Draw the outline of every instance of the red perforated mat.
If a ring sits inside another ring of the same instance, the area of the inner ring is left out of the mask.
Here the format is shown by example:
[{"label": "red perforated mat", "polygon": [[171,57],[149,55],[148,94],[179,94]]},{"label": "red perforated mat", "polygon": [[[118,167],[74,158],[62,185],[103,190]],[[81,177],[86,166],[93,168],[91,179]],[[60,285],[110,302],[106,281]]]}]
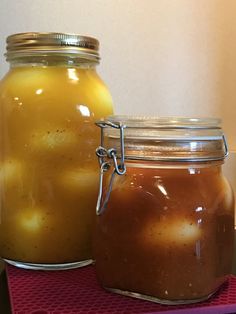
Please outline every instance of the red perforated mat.
[{"label": "red perforated mat", "polygon": [[152,314],[165,312],[165,314],[198,314],[207,313],[211,314],[232,313],[236,313],[236,276],[231,276],[228,283],[224,285],[218,293],[208,301],[193,305],[183,306],[165,306],[145,301],[122,296],[108,292],[102,289],[97,282],[93,266],[72,270],[51,272],[23,270],[8,265],[6,269],[7,271],[10,296],[12,309],[12,313],[17,314],[101,314]]}]

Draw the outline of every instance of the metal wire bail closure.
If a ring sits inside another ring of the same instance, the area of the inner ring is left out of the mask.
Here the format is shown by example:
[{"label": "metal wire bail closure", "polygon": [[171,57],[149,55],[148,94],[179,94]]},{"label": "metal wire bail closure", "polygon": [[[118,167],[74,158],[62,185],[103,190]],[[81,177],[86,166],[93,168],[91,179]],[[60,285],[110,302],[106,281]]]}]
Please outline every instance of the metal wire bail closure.
[{"label": "metal wire bail closure", "polygon": [[[126,173],[126,167],[124,161],[125,158],[124,153],[124,130],[126,126],[120,123],[115,123],[108,121],[100,121],[95,124],[101,128],[101,139],[100,146],[96,150],[96,154],[98,158],[100,166],[100,171],[99,190],[97,203],[96,208],[96,214],[99,215],[104,211],[108,202],[112,188],[112,185],[114,180],[115,174],[122,175]],[[104,146],[104,128],[108,127],[114,128],[120,130],[120,149],[121,147],[120,156],[120,162],[118,165],[117,157],[117,153],[115,148],[111,148],[107,149]],[[114,170],[111,176],[108,188],[103,204],[102,205],[103,191],[103,185],[104,173],[110,169],[111,165],[111,159],[113,162]]]},{"label": "metal wire bail closure", "polygon": [[222,137],[224,145],[225,151],[225,153],[224,158],[225,158],[229,155],[229,151],[227,141],[225,134],[223,134]]}]

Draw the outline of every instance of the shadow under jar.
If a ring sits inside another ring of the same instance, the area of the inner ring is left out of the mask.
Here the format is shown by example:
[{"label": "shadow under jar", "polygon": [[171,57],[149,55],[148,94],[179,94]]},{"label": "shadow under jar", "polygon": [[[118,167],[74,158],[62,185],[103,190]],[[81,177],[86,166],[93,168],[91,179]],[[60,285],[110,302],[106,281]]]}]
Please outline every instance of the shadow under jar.
[{"label": "shadow under jar", "polygon": [[58,33],[24,33],[10,36],[7,40],[7,59],[10,63],[10,69],[0,83],[0,208],[0,256],[10,263],[19,267],[35,269],[64,269],[84,266],[92,262],[91,235],[96,216],[94,209],[96,205],[99,177],[96,157],[94,153],[99,139],[99,129],[93,124],[97,120],[112,114],[112,100],[108,90],[95,70],[99,61],[98,42],[95,38],[77,35]]},{"label": "shadow under jar", "polygon": [[160,118],[144,118],[115,116],[98,123],[102,130],[102,144],[97,150],[101,167],[100,192],[97,205],[97,224],[94,243],[97,276],[102,286],[111,291],[164,304],[185,304],[198,302],[209,298],[227,279],[232,267],[234,232],[234,198],[232,189],[222,173],[222,165],[227,154],[227,146],[219,120],[215,119]]}]

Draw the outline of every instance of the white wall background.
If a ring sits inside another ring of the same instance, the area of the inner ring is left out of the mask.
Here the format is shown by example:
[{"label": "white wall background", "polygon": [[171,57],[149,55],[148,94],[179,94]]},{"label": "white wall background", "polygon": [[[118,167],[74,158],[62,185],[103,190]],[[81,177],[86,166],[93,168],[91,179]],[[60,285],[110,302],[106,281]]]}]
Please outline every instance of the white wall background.
[{"label": "white wall background", "polygon": [[201,116],[218,116],[223,118],[225,131],[227,135],[231,152],[226,169],[226,173],[236,189],[236,37],[236,0],[19,0],[0,0],[0,77],[7,69],[7,65],[4,60],[3,54],[5,50],[5,37],[12,33],[30,31],[49,31],[70,32],[91,35],[100,39],[102,60],[99,71],[111,90],[115,104],[116,113],[164,115]]}]

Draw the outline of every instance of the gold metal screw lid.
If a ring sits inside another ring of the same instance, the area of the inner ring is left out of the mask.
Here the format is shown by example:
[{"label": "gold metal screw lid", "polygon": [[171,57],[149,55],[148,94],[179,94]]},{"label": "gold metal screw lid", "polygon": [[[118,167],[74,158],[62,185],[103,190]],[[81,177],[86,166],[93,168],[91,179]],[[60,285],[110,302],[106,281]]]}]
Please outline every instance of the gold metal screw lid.
[{"label": "gold metal screw lid", "polygon": [[99,60],[99,42],[96,38],[76,34],[64,33],[53,33],[30,32],[26,33],[20,33],[11,35],[7,37],[7,51],[5,55],[8,61],[20,55],[45,54],[43,55],[56,54],[76,54],[85,59],[97,61]]}]

